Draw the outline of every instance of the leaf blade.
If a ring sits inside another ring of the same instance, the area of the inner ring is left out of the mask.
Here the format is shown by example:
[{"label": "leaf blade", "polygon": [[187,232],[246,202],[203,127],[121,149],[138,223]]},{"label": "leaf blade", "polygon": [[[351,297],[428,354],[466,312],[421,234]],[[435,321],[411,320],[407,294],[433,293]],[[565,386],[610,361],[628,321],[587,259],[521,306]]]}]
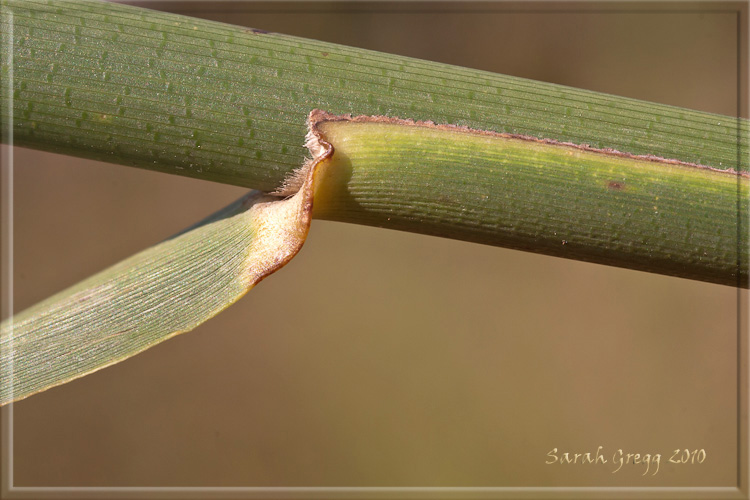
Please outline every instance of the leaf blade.
[{"label": "leaf blade", "polygon": [[0,326],[0,405],[19,400],[117,363],[176,335],[192,330],[238,300],[258,282],[284,265],[298,252],[304,241],[310,222],[309,195],[303,191],[286,201],[252,190],[247,195],[198,224],[87,279],[14,316]]}]

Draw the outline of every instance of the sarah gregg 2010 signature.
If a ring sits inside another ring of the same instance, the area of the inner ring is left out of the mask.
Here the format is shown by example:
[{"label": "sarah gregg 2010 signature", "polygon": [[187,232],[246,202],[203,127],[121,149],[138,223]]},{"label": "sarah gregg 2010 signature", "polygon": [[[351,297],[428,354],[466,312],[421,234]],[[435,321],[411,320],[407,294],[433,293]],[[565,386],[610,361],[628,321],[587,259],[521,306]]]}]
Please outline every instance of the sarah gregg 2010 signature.
[{"label": "sarah gregg 2010 signature", "polygon": [[[610,464],[612,473],[617,473],[626,465],[632,465],[644,468],[643,476],[647,475],[650,471],[652,476],[656,475],[659,471],[662,458],[662,453],[629,453],[620,448],[610,454],[605,452],[603,446],[599,446],[595,452],[576,453],[572,452],[561,452],[556,447],[547,452],[545,464],[550,465],[556,464],[561,465],[603,465]],[[673,450],[667,463],[678,464],[703,464],[707,457],[705,449],[683,449],[679,448]]]}]

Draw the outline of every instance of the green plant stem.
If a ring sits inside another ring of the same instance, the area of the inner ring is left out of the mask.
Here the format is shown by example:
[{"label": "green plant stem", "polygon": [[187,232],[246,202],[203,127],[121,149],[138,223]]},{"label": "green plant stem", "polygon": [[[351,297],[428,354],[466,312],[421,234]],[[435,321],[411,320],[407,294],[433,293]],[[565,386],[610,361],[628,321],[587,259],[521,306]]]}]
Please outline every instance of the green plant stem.
[{"label": "green plant stem", "polygon": [[[581,90],[277,34],[266,34],[240,27],[109,3],[51,0],[3,0],[3,5],[13,12],[13,35],[15,138],[17,144],[270,191],[275,189],[306,153],[303,147],[306,115],[315,107],[335,114],[384,115],[462,125],[473,128],[528,135],[683,160],[720,168],[737,167],[737,119]],[[1,27],[6,34],[9,28],[7,16]],[[748,170],[746,157],[739,169]]]},{"label": "green plant stem", "polygon": [[[318,107],[334,114],[381,115],[454,124],[484,130],[525,135],[683,161],[724,170],[748,171],[748,123],[744,120],[391,55],[114,4],[55,0],[3,0],[2,37],[14,43],[4,45],[2,79],[9,78],[8,59],[13,61],[12,97],[2,84],[0,96],[4,105],[11,96],[15,144],[263,190],[274,191],[308,152],[302,147],[308,111]],[[325,217],[503,245],[485,234],[492,229],[493,215],[483,212],[475,222],[450,226],[448,219],[460,217],[462,208],[428,182],[412,184],[408,204],[391,192],[373,190],[354,174],[345,188],[357,196],[357,203]],[[611,252],[614,235],[588,241],[587,248],[566,252],[565,256],[643,269],[643,262],[625,251]],[[499,180],[454,169],[445,171],[445,183],[468,194]],[[746,251],[735,252],[735,274],[726,274],[726,267],[709,281],[740,283],[748,268]],[[735,199],[733,217],[735,248],[745,233],[746,217]],[[541,240],[529,240],[522,248],[549,253]],[[660,260],[645,267],[654,272],[675,273]],[[585,221],[598,217],[592,213],[580,219],[582,233],[594,231]],[[9,126],[10,108],[3,106],[3,126]],[[696,196],[714,189],[709,178]],[[522,192],[503,191],[503,196],[525,196]],[[441,221],[433,220],[436,213],[451,214]],[[688,260],[700,263],[702,256],[694,253]],[[737,195],[745,188],[737,177]],[[638,243],[625,240],[621,249]],[[391,217],[382,217],[384,204]],[[491,184],[494,193],[504,186]],[[568,178],[568,189],[578,189]]]}]

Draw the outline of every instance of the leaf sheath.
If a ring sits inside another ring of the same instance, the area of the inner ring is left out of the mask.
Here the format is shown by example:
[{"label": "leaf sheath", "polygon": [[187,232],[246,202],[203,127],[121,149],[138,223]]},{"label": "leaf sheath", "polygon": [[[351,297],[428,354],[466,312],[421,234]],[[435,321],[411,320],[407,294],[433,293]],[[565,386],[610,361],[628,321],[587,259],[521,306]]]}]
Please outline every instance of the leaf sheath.
[{"label": "leaf sheath", "polygon": [[[315,126],[321,137],[335,147],[326,182],[321,183],[315,199],[315,217],[391,227],[428,234],[457,237],[482,243],[734,286],[748,286],[747,245],[736,244],[748,241],[747,219],[736,216],[748,213],[749,177],[695,166],[617,155],[567,145],[455,128],[369,117],[334,117],[323,114]],[[419,195],[430,191],[437,202],[427,201]],[[462,171],[458,183],[454,171]]]}]

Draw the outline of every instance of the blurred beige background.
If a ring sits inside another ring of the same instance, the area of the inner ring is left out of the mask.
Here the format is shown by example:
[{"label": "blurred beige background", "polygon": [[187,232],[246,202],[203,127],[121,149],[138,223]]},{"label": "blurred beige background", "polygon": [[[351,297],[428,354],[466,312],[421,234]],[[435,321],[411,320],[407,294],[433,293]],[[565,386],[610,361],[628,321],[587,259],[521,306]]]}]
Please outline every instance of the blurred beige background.
[{"label": "blurred beige background", "polygon": [[[120,364],[14,405],[14,484],[22,486],[734,486],[737,463],[736,400],[737,291],[732,288],[388,230],[315,221],[304,249],[289,265],[251,291],[243,300],[206,324]],[[737,15],[716,6],[702,11],[699,4],[586,4],[438,3],[148,3],[146,5],[201,17],[730,115],[737,111]],[[242,195],[243,189],[16,148],[15,153],[15,304],[18,311],[141,249],[159,241]],[[594,453],[602,445],[607,465],[546,465],[548,451]],[[625,453],[662,454],[659,472],[632,464],[613,474],[612,454],[621,448]],[[677,449],[705,449],[708,458],[699,466],[666,463]]]}]

